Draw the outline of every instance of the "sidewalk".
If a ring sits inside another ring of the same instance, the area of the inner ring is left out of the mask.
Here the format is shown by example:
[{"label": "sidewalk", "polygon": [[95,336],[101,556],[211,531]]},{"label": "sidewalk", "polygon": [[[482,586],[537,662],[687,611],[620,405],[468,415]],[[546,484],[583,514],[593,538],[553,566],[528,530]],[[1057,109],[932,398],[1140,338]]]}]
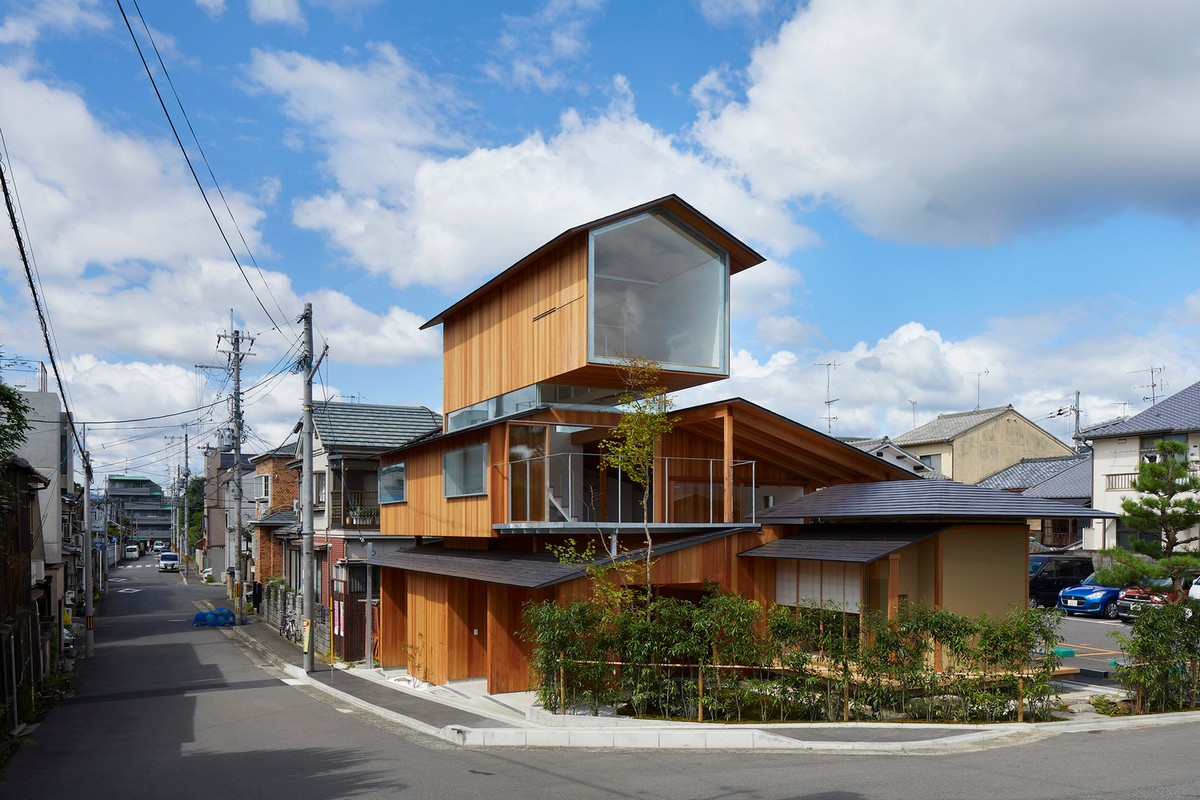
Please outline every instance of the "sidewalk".
[{"label": "sidewalk", "polygon": [[489,695],[484,680],[462,681],[439,687],[412,681],[405,671],[342,667],[319,663],[309,675],[303,671],[303,655],[299,647],[278,635],[262,618],[250,616],[245,625],[222,629],[259,653],[287,675],[290,683],[311,686],[371,713],[445,741],[471,747],[568,747],[590,749],[693,749],[807,751],[905,754],[955,752],[1033,742],[1056,734],[1157,726],[1200,721],[1200,712],[1111,719],[1094,713],[1086,702],[1097,693],[1117,693],[1108,687],[1069,683],[1061,699],[1076,711],[1067,720],[1045,723],[1012,723],[988,725],[861,722],[857,723],[798,723],[743,726],[549,714],[534,705],[534,692]]}]

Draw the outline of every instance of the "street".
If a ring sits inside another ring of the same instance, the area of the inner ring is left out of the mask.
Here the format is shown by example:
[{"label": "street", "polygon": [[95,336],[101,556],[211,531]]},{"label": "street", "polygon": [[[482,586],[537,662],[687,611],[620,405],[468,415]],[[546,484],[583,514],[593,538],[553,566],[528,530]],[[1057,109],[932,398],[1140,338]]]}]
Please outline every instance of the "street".
[{"label": "street", "polygon": [[[116,570],[97,619],[95,656],[83,665],[76,696],[56,708],[15,757],[0,790],[5,798],[211,798],[215,797],[354,798],[866,798],[1176,798],[1200,795],[1200,780],[1194,768],[1196,725],[1088,734],[1031,735],[1025,744],[935,756],[882,756],[693,752],[599,752],[579,750],[460,749],[400,728],[306,688],[293,687],[238,646],[228,630],[189,627],[199,599],[221,602],[222,591],[210,586],[183,585],[179,575],[159,573],[148,565]],[[1104,635],[1109,626],[1070,619],[1068,640]]]}]

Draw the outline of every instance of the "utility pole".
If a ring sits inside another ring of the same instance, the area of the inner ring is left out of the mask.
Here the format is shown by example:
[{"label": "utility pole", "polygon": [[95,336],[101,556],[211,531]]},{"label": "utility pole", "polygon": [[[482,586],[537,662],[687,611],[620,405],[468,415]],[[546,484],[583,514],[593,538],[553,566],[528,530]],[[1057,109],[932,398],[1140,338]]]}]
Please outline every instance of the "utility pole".
[{"label": "utility pole", "polygon": [[[243,554],[242,549],[242,462],[241,453],[242,431],[242,401],[240,383],[241,362],[251,353],[242,351],[241,347],[244,342],[248,348],[253,345],[253,339],[235,328],[234,316],[231,308],[230,317],[230,334],[218,334],[218,340],[225,339],[230,341],[231,349],[219,351],[228,355],[233,381],[232,412],[233,467],[231,472],[230,487],[234,501],[232,541],[227,530],[225,546],[226,572],[227,579],[232,578],[235,606],[239,621],[244,623],[244,595],[242,585]],[[200,369],[212,369],[205,365],[195,365]]]},{"label": "utility pole", "polygon": [[190,551],[189,498],[190,474],[190,457],[188,433],[185,426],[184,443],[183,494],[183,532],[181,542],[181,555],[184,561],[185,576],[191,555]]},{"label": "utility pole", "polygon": [[91,519],[90,494],[92,475],[89,456],[86,446],[86,423],[83,423],[81,441],[83,448],[82,456],[85,480],[84,504],[85,554],[84,586],[86,631],[85,638],[85,656],[90,658],[94,652],[94,609],[92,572],[93,556],[93,540]]},{"label": "utility pole", "polygon": [[302,543],[301,580],[304,655],[303,667],[307,674],[315,669],[312,635],[314,604],[314,571],[313,454],[314,423],[313,418],[312,380],[327,351],[323,350],[321,357],[314,362],[314,353],[311,303],[306,303],[300,320],[303,324],[303,350],[299,366],[304,371],[302,410],[302,432],[301,436],[302,466],[300,498]]}]

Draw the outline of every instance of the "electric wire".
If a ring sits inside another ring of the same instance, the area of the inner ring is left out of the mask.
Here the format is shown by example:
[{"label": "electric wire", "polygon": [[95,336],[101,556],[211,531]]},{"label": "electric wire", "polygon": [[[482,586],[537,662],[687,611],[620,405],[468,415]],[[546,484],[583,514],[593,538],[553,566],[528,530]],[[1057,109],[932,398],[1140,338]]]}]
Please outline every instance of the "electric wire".
[{"label": "electric wire", "polygon": [[19,254],[25,272],[50,362],[71,428],[72,435],[81,454],[87,479],[91,479],[92,469],[88,455],[83,446],[71,412],[69,400],[64,388],[54,349],[51,342],[47,321],[40,299],[14,207],[7,177],[0,159],[0,185],[2,185],[6,208],[15,237]]},{"label": "electric wire", "polygon": [[280,326],[262,301],[249,278],[221,224],[193,165],[163,98],[138,40],[123,6],[121,0],[116,0],[118,8],[140,58],[146,73],[176,141],[197,187],[225,245],[244,280],[259,306],[277,330]]}]

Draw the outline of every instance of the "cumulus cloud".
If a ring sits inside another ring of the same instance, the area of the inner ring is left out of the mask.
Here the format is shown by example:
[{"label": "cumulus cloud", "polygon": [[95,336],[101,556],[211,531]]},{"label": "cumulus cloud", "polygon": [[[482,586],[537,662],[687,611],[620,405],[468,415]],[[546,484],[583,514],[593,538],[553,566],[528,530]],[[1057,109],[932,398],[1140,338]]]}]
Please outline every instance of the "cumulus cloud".
[{"label": "cumulus cloud", "polygon": [[111,21],[103,7],[101,0],[40,0],[34,3],[20,4],[0,22],[0,45],[7,45],[28,47],[44,36],[54,34],[72,34],[82,30],[103,30],[110,26]]},{"label": "cumulus cloud", "polygon": [[445,117],[459,102],[450,90],[435,83],[405,60],[390,43],[370,46],[370,59],[362,64],[345,65],[290,52],[255,51],[248,70],[255,87],[282,97],[284,112],[303,128],[295,132],[297,146],[315,145],[325,156],[324,166],[335,183],[353,197],[378,197],[391,204],[403,203],[416,170],[429,153],[443,153],[464,144]]},{"label": "cumulus cloud", "polygon": [[[683,392],[680,399],[688,405],[733,396],[747,397],[811,427],[823,431],[831,426],[834,435],[898,435],[927,421],[943,413],[1012,404],[1015,409],[1061,438],[1069,439],[1074,430],[1069,416],[1052,416],[1055,411],[1074,402],[1074,391],[1080,391],[1084,426],[1148,407],[1148,366],[1171,363],[1168,389],[1158,388],[1159,397],[1185,387],[1200,377],[1200,362],[1191,346],[1197,326],[1178,327],[1165,319],[1162,325],[1140,334],[1109,324],[1125,301],[1115,297],[1087,309],[1066,307],[1054,315],[990,319],[981,333],[959,340],[948,340],[937,330],[915,321],[905,324],[873,342],[861,341],[847,349],[779,349],[764,357],[743,349],[734,354],[730,380]],[[1089,328],[1085,339],[1062,340],[1062,331],[1078,327]],[[1169,313],[1181,312],[1194,298],[1187,298]],[[827,375],[833,404],[825,406]],[[829,373],[824,364],[839,364]]]},{"label": "cumulus cloud", "polygon": [[494,80],[510,84],[522,89],[555,90],[568,84],[567,66],[588,50],[587,27],[603,4],[602,0],[549,0],[536,14],[525,16],[503,15],[504,24],[497,43],[495,55],[484,67],[485,74]]},{"label": "cumulus cloud", "polygon": [[[795,223],[783,207],[761,201],[747,191],[737,174],[678,146],[675,140],[637,118],[625,80],[616,80],[611,107],[590,119],[571,109],[561,115],[556,135],[532,134],[514,145],[476,149],[457,157],[420,159],[409,185],[396,173],[373,193],[352,178],[337,189],[296,203],[295,220],[299,226],[321,231],[345,251],[352,261],[377,274],[386,274],[397,287],[425,283],[451,292],[468,288],[511,264],[536,246],[575,225],[673,192],[703,207],[707,213],[735,235],[772,252],[786,253],[815,240],[811,231]],[[795,281],[795,275],[783,268],[755,270],[747,285]]]},{"label": "cumulus cloud", "polygon": [[226,10],[226,5],[225,0],[196,0],[196,5],[208,15],[211,19],[218,19],[223,15]]},{"label": "cumulus cloud", "polygon": [[1200,105],[1179,100],[1200,95],[1200,54],[1191,41],[1200,19],[1200,6],[1184,2],[1162,3],[1149,15],[1139,3],[1069,0],[1051,5],[1025,0],[979,6],[944,0],[911,6],[851,0],[819,0],[802,6],[775,39],[758,47],[746,72],[746,98],[698,121],[694,134],[712,151],[744,170],[755,191],[770,199],[827,203],[852,217],[868,234],[906,241],[985,244],[1134,207],[1192,220],[1200,208],[1200,142],[1190,134],[1200,122]]},{"label": "cumulus cloud", "polygon": [[257,24],[276,23],[302,28],[306,26],[306,22],[298,0],[249,0],[248,7],[251,20]]}]

